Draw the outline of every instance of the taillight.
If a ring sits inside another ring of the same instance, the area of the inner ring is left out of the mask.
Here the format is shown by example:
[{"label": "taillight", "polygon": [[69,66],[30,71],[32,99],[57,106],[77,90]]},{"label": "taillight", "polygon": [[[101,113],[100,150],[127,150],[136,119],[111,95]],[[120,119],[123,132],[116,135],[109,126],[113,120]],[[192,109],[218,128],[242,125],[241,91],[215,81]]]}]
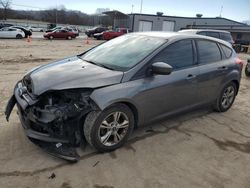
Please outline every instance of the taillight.
[{"label": "taillight", "polygon": [[240,65],[241,69],[243,68],[244,62],[244,61],[239,58],[236,58],[236,64]]}]

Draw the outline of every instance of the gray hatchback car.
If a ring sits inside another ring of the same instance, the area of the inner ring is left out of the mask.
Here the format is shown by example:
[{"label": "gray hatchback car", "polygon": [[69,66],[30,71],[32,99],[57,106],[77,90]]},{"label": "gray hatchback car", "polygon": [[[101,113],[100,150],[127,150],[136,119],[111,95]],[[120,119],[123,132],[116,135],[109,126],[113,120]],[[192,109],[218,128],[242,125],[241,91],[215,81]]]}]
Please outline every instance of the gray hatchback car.
[{"label": "gray hatchback car", "polygon": [[28,73],[16,84],[13,95],[8,102],[5,113],[8,120],[13,108],[17,103],[18,112],[22,125],[28,138],[51,154],[69,160],[75,161],[79,157],[74,148],[78,146],[86,140],[89,144],[101,152],[114,150],[122,146],[126,141],[134,128],[144,125],[171,115],[189,110],[202,105],[212,105],[216,111],[225,112],[231,107],[238,92],[241,77],[242,65],[229,43],[218,39],[196,35],[188,35],[180,33],[150,32],[143,33],[133,33],[122,36],[95,47],[79,55],[33,69]]}]

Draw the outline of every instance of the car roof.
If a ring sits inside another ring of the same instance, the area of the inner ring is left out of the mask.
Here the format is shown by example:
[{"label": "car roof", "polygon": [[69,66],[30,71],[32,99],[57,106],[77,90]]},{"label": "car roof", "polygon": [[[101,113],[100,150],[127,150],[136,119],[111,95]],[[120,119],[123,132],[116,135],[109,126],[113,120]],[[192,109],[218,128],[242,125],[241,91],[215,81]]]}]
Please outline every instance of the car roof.
[{"label": "car roof", "polygon": [[180,32],[167,32],[160,31],[156,32],[136,32],[128,34],[126,35],[138,35],[152,37],[160,38],[172,41],[172,40],[181,39],[189,39],[187,38],[194,39],[201,39],[212,40],[212,41],[221,43],[229,47],[231,47],[230,43],[227,42],[223,40],[212,37],[201,35],[194,35],[190,33]]},{"label": "car roof", "polygon": [[185,30],[181,30],[177,32],[187,32],[194,33],[194,34],[198,32],[207,31],[213,32],[228,33],[229,35],[230,32],[222,30],[218,30],[208,29],[183,29]]}]

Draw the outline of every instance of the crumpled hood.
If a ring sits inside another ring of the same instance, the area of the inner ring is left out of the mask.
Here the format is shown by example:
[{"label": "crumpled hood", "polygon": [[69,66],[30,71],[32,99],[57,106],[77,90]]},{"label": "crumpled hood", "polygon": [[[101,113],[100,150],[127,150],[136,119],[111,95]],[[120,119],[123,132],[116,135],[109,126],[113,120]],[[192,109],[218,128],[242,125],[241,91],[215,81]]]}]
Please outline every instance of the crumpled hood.
[{"label": "crumpled hood", "polygon": [[121,82],[123,76],[123,72],[110,70],[87,62],[75,56],[75,57],[68,58],[63,60],[46,65],[39,67],[28,74],[31,79],[32,85],[32,94],[39,95],[47,91],[52,90],[57,90],[77,88],[95,88],[110,85],[116,84]]}]

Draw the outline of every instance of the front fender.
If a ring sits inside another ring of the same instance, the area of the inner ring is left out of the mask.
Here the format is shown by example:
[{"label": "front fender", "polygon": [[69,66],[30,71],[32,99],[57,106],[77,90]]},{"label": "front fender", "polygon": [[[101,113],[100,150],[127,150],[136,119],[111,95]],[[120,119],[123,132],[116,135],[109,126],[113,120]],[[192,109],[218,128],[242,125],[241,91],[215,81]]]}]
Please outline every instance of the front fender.
[{"label": "front fender", "polygon": [[142,122],[143,118],[143,114],[141,112],[138,108],[138,106],[135,99],[134,101],[134,99],[138,93],[140,89],[140,85],[138,83],[138,85],[134,82],[125,82],[127,83],[123,83],[110,86],[94,90],[90,96],[90,97],[99,108],[100,110],[104,110],[105,109],[111,105],[117,103],[127,103],[131,105],[136,108],[138,117],[138,124]]}]

